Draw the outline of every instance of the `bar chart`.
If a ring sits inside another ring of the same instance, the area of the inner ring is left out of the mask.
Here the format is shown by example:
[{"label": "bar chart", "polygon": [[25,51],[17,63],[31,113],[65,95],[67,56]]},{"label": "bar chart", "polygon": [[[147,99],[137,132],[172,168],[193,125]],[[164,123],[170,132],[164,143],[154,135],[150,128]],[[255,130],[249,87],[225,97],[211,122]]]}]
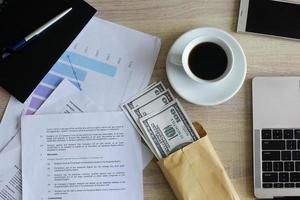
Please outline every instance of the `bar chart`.
[{"label": "bar chart", "polygon": [[36,88],[33,93],[31,97],[28,109],[25,114],[34,114],[35,112],[43,103],[60,83],[64,79],[66,78],[74,84],[77,88],[81,89],[81,84],[85,81],[87,74],[91,71],[105,76],[114,77],[117,71],[117,67],[103,62],[87,55],[81,55],[81,54],[69,51],[66,51],[60,58],[47,74]]}]

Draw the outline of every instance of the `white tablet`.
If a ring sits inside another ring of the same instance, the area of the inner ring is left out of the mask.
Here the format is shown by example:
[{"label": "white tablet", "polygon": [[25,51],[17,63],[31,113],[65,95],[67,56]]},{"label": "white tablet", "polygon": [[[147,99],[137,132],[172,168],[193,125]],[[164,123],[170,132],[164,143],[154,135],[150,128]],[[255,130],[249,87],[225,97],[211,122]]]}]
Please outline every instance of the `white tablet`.
[{"label": "white tablet", "polygon": [[300,21],[299,23],[300,15],[300,0],[241,0],[239,15],[238,25],[237,30],[239,32],[245,32],[262,34],[295,39],[300,39]]}]

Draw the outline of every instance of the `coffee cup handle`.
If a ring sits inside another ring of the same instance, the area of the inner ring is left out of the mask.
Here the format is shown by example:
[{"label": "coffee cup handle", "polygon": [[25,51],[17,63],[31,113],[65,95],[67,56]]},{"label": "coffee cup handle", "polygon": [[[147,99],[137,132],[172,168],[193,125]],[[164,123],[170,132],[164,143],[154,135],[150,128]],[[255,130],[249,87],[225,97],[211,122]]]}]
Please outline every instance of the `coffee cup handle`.
[{"label": "coffee cup handle", "polygon": [[175,54],[171,54],[173,55],[170,55],[169,62],[177,66],[182,66],[183,65],[182,62],[182,55]]}]

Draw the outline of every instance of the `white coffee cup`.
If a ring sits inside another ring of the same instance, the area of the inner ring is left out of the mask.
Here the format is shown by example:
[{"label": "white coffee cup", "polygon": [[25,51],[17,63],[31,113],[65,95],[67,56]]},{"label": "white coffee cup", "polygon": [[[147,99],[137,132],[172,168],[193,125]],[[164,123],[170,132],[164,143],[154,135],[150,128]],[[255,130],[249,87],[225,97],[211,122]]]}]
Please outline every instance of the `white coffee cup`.
[{"label": "white coffee cup", "polygon": [[[220,82],[220,81],[225,79],[230,73],[233,67],[234,63],[234,56],[231,48],[227,43],[227,42],[220,38],[213,36],[200,36],[190,41],[185,47],[183,51],[182,55],[172,55],[170,58],[170,62],[176,65],[181,66],[182,66],[186,74],[193,80],[199,83],[215,83]],[[202,43],[207,43],[205,42],[210,42],[216,44],[222,48],[225,52],[227,57],[227,65],[226,69],[222,75],[217,78],[212,80],[208,80],[200,78],[193,73],[190,68],[189,63],[189,56],[192,50],[198,45]]]}]

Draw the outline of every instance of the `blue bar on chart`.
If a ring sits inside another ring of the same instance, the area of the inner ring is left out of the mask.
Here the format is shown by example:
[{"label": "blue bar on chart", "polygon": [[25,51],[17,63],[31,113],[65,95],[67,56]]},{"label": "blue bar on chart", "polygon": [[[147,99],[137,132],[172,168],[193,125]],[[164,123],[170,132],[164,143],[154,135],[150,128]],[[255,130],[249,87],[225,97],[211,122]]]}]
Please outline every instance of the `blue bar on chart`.
[{"label": "blue bar on chart", "polygon": [[66,62],[70,62],[71,60],[71,63],[79,66],[86,69],[102,74],[112,77],[114,77],[117,71],[117,67],[113,66],[114,65],[107,64],[98,60],[81,55],[73,52],[67,51],[60,57],[60,60],[62,60]]},{"label": "blue bar on chart", "polygon": [[63,78],[59,76],[49,73],[43,78],[42,83],[45,83],[54,87],[56,87],[62,82]]},{"label": "blue bar on chart", "polygon": [[84,81],[86,77],[87,73],[87,72],[77,68],[70,65],[65,64],[60,62],[58,62],[52,67],[51,71],[55,72],[62,75],[72,78],[76,80],[78,79],[80,81]]}]

